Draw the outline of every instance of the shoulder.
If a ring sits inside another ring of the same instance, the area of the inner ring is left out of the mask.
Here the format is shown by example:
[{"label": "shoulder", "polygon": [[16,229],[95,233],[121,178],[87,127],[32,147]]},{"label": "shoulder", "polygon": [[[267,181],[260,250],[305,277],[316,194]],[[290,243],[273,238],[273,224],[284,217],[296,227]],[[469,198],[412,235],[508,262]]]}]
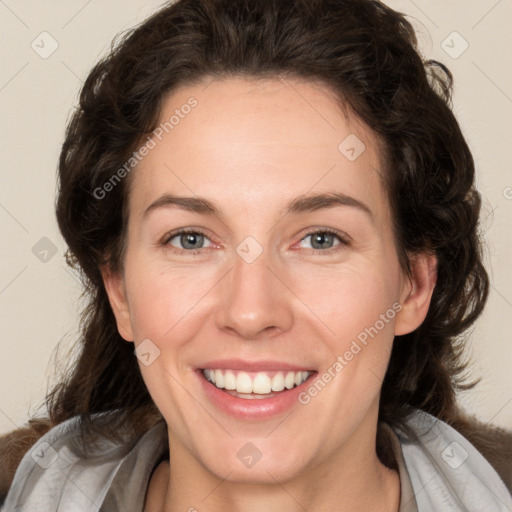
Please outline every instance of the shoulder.
[{"label": "shoulder", "polygon": [[451,426],[471,442],[493,467],[498,473],[509,490],[512,494],[512,431],[501,428],[479,420],[474,416],[469,415],[461,410],[456,420]]},{"label": "shoulder", "polygon": [[52,426],[49,418],[41,417],[30,419],[27,425],[16,429],[0,436],[0,506],[5,499],[13,479],[16,470],[24,455]]},{"label": "shoulder", "polygon": [[99,439],[92,449],[85,454],[82,448],[82,440],[79,417],[74,417],[52,428],[28,449],[18,466],[4,504],[3,510],[17,510],[21,511],[38,510],[66,510],[97,511],[106,493],[119,465],[132,448],[133,444],[111,441],[107,439]]},{"label": "shoulder", "polygon": [[[435,417],[420,410],[416,410],[407,418],[405,430],[396,429],[400,441],[405,462],[419,505],[423,504],[428,510],[433,506],[445,511],[474,510],[499,511],[512,509],[512,497],[505,483],[507,475],[507,468],[502,468],[502,477],[471,441],[475,439],[469,428],[461,428],[460,431]],[[511,438],[505,433],[505,439],[491,427],[487,433],[487,445],[509,443]],[[510,471],[510,460],[507,465]]]}]

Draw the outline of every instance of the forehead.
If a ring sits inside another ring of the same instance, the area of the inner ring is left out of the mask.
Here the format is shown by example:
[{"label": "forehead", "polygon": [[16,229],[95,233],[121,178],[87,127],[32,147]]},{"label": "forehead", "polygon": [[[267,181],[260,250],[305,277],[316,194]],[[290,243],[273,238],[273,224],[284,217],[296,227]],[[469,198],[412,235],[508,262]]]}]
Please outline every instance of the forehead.
[{"label": "forehead", "polygon": [[254,79],[231,77],[218,80],[208,80],[179,88],[167,97],[160,112],[159,125],[151,137],[154,145],[133,171],[130,198],[130,212],[141,212],[148,203],[164,192],[207,197],[218,203],[244,201],[248,204],[262,207],[311,192],[339,191],[357,196],[361,201],[373,203],[377,209],[385,199],[381,181],[382,166],[378,141],[374,133],[349,110],[345,111],[334,93],[323,83],[291,79]]}]

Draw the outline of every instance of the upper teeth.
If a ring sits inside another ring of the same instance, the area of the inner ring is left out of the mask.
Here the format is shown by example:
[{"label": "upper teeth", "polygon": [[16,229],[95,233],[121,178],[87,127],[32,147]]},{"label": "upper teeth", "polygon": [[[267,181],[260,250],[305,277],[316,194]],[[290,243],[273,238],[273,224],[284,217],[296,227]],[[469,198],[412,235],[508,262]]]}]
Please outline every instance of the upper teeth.
[{"label": "upper teeth", "polygon": [[[285,388],[290,389],[304,382],[312,372],[307,371],[269,372],[259,372],[252,374],[241,371],[218,369],[203,369],[204,376],[217,387],[221,389],[234,390],[239,393],[248,393],[267,394],[273,391],[281,391]],[[272,377],[269,373],[273,374]]]}]

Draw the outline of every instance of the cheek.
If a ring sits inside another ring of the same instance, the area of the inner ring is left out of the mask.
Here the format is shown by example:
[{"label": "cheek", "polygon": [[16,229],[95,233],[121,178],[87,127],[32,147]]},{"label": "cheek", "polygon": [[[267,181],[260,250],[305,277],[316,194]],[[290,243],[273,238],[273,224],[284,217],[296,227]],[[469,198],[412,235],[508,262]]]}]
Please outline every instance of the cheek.
[{"label": "cheek", "polygon": [[185,332],[194,325],[193,318],[204,306],[201,302],[206,303],[205,297],[215,281],[215,273],[212,268],[206,272],[192,272],[188,269],[174,266],[172,268],[165,265],[133,260],[131,269],[126,274],[132,276],[131,280],[127,282],[128,294],[130,298],[130,315],[136,342],[149,337],[158,346],[166,340],[177,340],[190,337],[192,333]]},{"label": "cheek", "polygon": [[[360,259],[361,261],[330,269],[323,269],[317,272],[309,273],[309,277],[296,282],[297,295],[302,298],[306,306],[324,323],[326,328],[340,341],[355,337],[366,328],[372,326],[390,309],[397,299],[397,279],[398,275],[392,263],[386,269],[372,261]],[[394,318],[394,309],[388,316]],[[386,322],[386,326],[394,322]]]},{"label": "cheek", "polygon": [[[325,277],[315,289],[315,293],[309,292],[308,300],[312,309],[321,321],[313,319],[315,329],[320,329],[326,334],[323,336],[325,361],[320,370],[320,378],[325,384],[318,383],[307,388],[300,397],[302,403],[312,403],[319,417],[323,415],[328,423],[339,426],[340,432],[362,421],[364,416],[378,397],[386,370],[392,346],[397,305],[393,285],[384,275],[378,265],[372,267],[369,263],[358,270],[346,268],[346,272],[333,272],[330,278]],[[306,283],[301,293],[307,293]]]},{"label": "cheek", "polygon": [[196,408],[187,403],[188,395],[183,393],[183,385],[179,382],[187,369],[187,353],[190,343],[196,336],[203,323],[198,317],[206,303],[204,297],[211,285],[211,281],[206,275],[190,272],[183,268],[170,267],[141,258],[137,260],[134,256],[125,273],[131,277],[127,282],[127,291],[130,298],[130,315],[136,346],[148,338],[157,348],[150,348],[152,361],[147,366],[141,360],[139,367],[146,385],[153,399],[164,416],[171,418],[174,425],[185,424],[187,415],[200,415]]},{"label": "cheek", "polygon": [[[337,376],[329,386],[335,397],[343,396],[343,414],[354,414],[377,395],[386,370],[394,337],[394,325],[397,312],[401,307],[397,301],[397,285],[398,273],[391,257],[388,264],[380,265],[376,259],[368,259],[322,274],[314,283],[311,278],[304,282],[299,292],[318,319],[313,321],[326,333],[323,338],[330,355],[323,371]],[[333,412],[334,417],[342,413]],[[332,400],[338,403],[338,397]]]}]

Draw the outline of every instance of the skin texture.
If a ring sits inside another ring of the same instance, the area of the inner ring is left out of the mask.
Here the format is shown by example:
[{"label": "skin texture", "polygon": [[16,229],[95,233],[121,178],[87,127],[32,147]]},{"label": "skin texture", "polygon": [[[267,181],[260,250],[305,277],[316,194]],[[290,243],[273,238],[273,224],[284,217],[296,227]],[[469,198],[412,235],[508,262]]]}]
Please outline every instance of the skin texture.
[{"label": "skin texture", "polygon": [[[104,280],[122,338],[137,345],[148,338],[161,353],[150,365],[139,364],[145,383],[168,425],[170,465],[163,463],[153,475],[145,510],[254,511],[399,510],[399,475],[383,466],[376,456],[375,445],[380,390],[395,334],[406,334],[420,325],[426,315],[435,282],[435,258],[416,254],[410,279],[401,271],[394,243],[389,206],[380,176],[383,168],[375,135],[351,113],[346,119],[333,93],[324,85],[308,81],[233,77],[185,86],[173,92],[164,103],[160,120],[165,121],[193,95],[199,104],[156,144],[135,169],[129,201],[129,216],[125,265],[122,276],[103,270]],[[248,360],[280,360],[325,372],[364,330],[372,326],[395,304],[401,304],[400,310],[307,406],[297,403],[291,410],[269,420],[241,420],[228,416],[209,401],[194,370],[212,359],[233,357]],[[342,192],[368,205],[372,215],[347,205],[284,216],[285,205],[301,195]],[[164,192],[185,196],[200,196],[212,201],[221,212],[217,215],[200,214],[175,207],[157,208],[143,218],[143,211]],[[352,162],[337,147],[351,133],[365,144],[365,150]],[[236,247],[250,235],[264,251],[250,264],[237,254]],[[250,469],[240,462],[236,453],[250,441],[262,452],[262,458]],[[178,228],[201,228],[206,234],[186,250],[187,237],[165,237]],[[315,245],[315,236],[307,236],[311,228],[339,230],[343,238],[328,237]]]}]

